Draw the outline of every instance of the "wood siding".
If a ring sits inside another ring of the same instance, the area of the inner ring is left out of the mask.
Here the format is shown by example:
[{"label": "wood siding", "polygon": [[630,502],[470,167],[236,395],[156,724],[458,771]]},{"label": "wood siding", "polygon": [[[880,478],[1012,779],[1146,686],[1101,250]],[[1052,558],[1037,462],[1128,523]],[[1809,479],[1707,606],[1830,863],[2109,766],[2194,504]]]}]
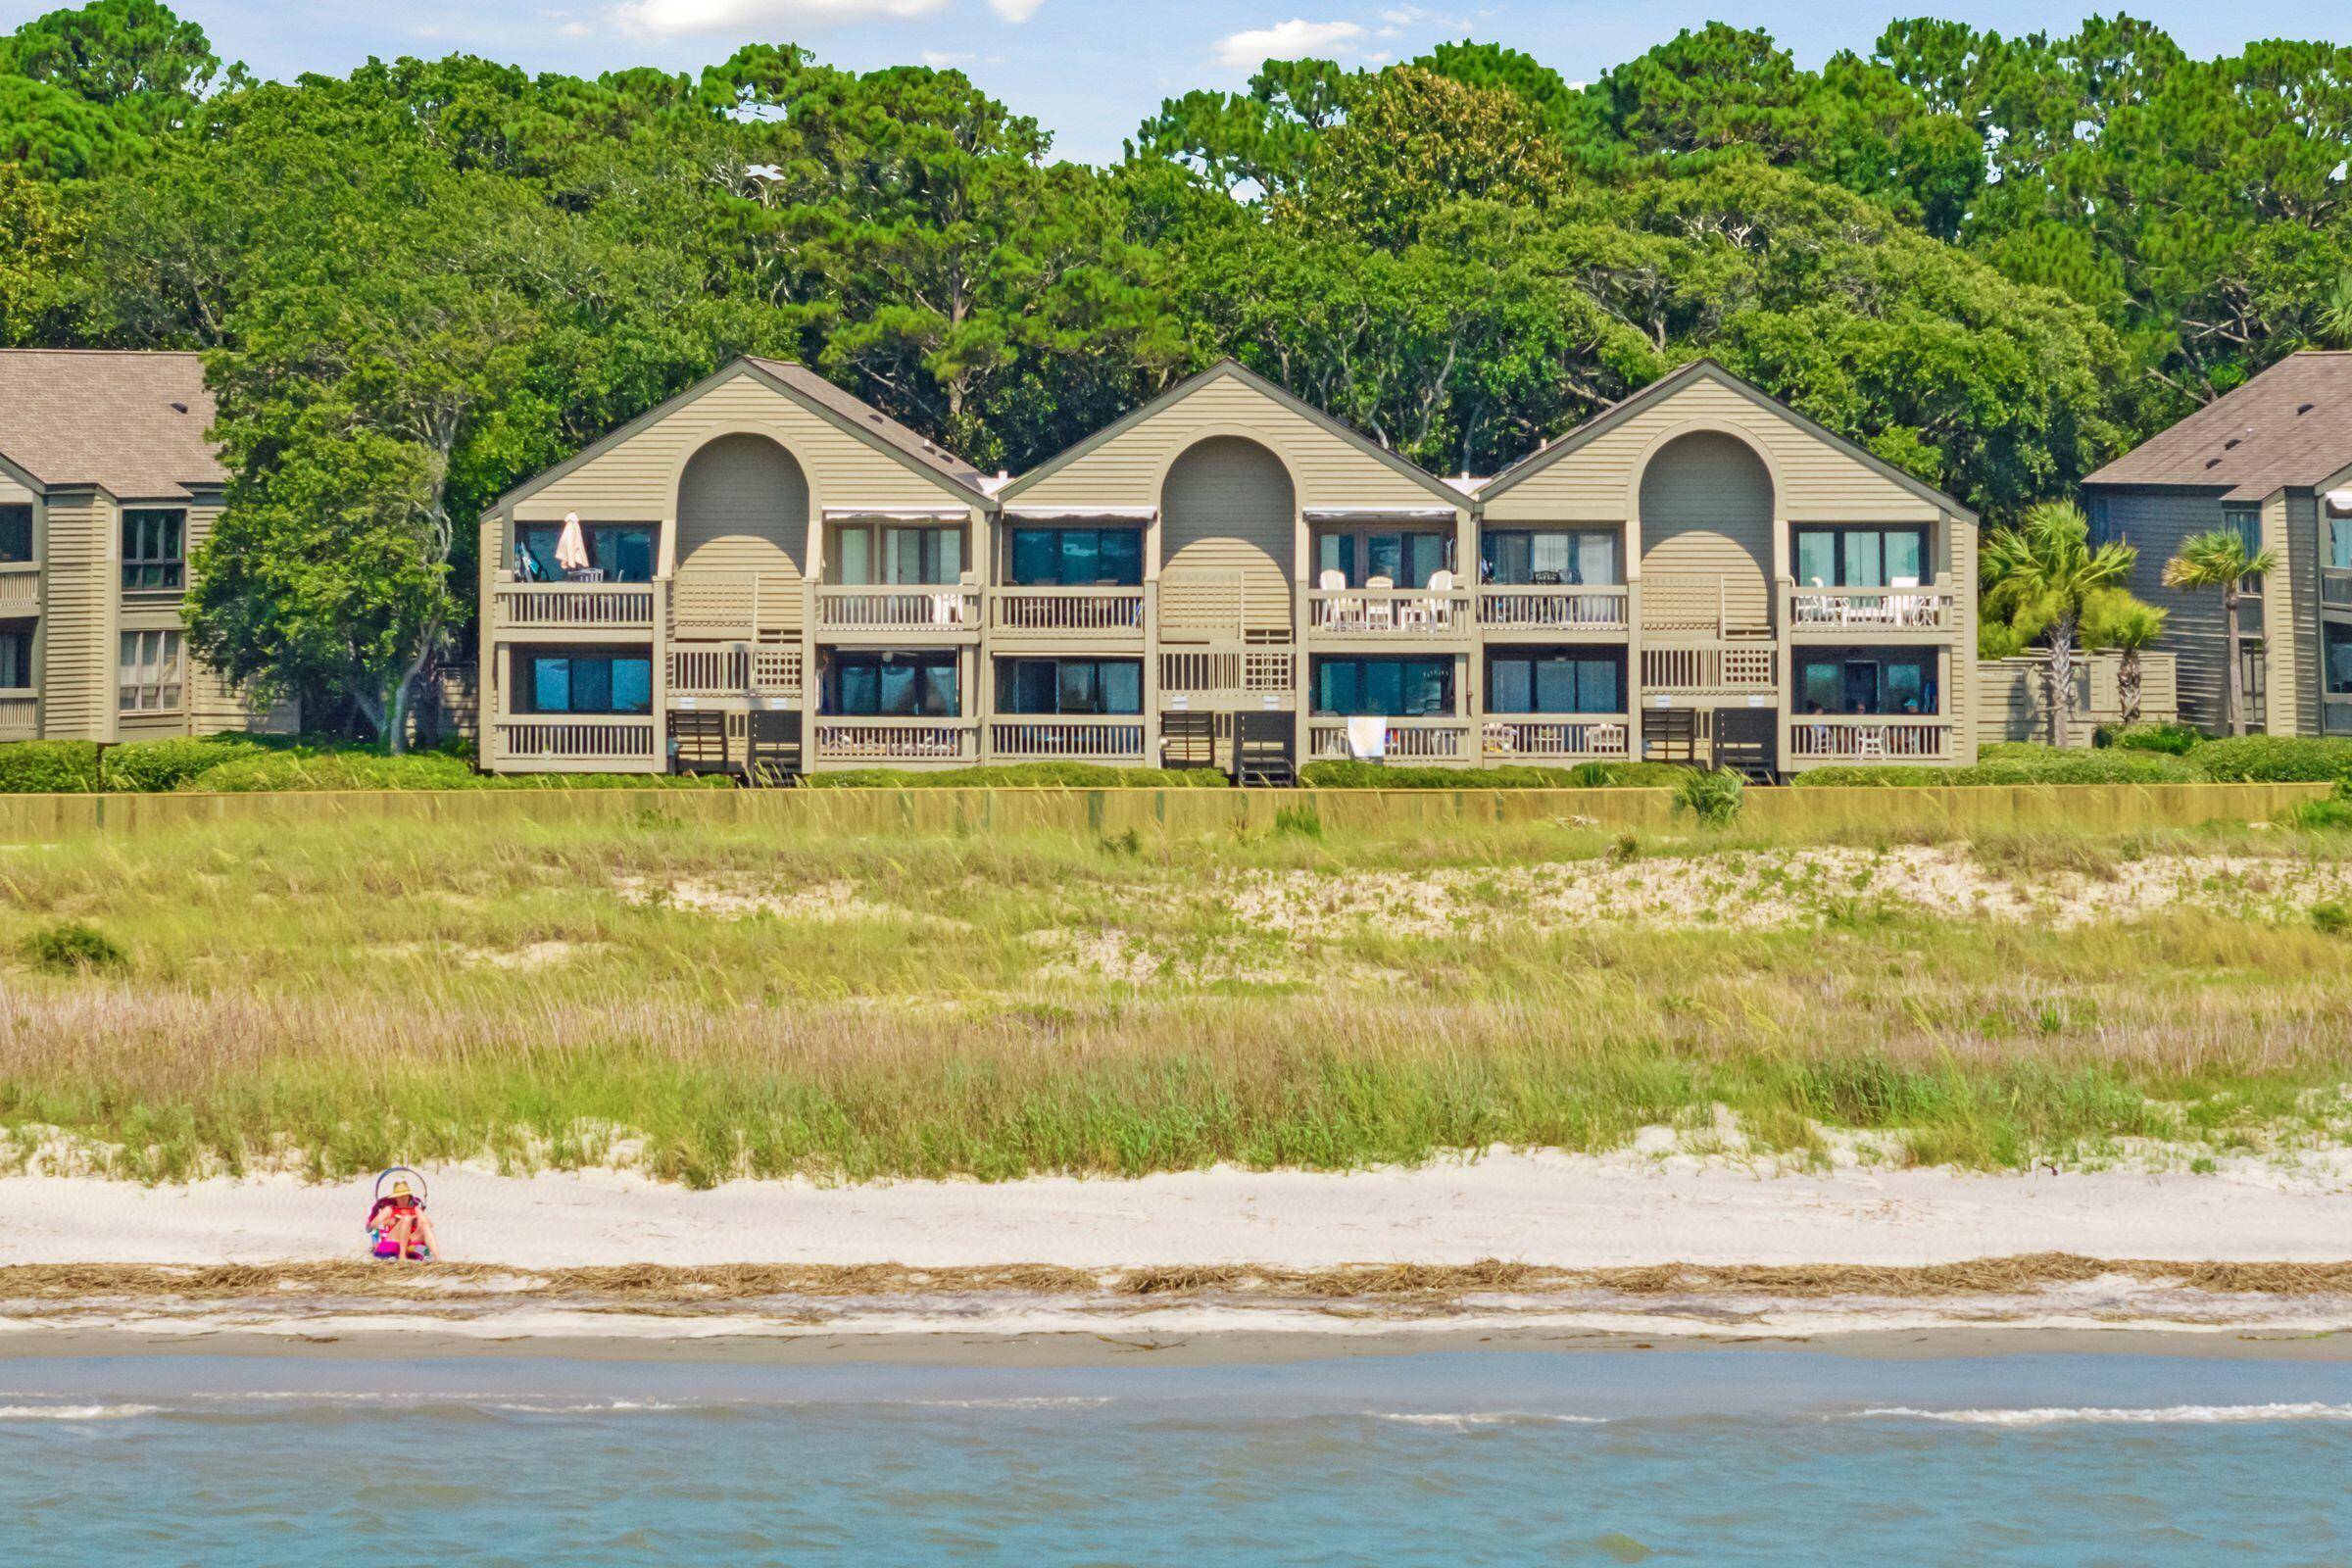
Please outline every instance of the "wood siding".
[{"label": "wood siding", "polygon": [[[2169,613],[2161,646],[2175,657],[2181,720],[2217,733],[2226,727],[2227,686],[2226,620],[2219,593],[2172,589],[2161,582],[2164,566],[2186,538],[2220,528],[2224,518],[2219,492],[2151,491],[2109,491],[2104,500],[2113,533],[2137,551],[2130,582],[2131,593]],[[2240,609],[2246,632],[2259,635],[2268,607],[2250,600]]]},{"label": "wood siding", "polygon": [[2285,492],[2272,497],[2263,509],[2264,545],[2277,555],[2278,564],[2268,584],[2261,608],[2260,628],[2266,647],[2268,700],[2265,728],[2275,735],[2317,735],[2323,732],[2319,567],[2327,559],[2321,499],[2314,492]]},{"label": "wood siding", "polygon": [[51,497],[46,506],[44,638],[42,679],[43,735],[48,738],[111,741],[115,737],[118,696],[119,526],[114,502],[99,493],[86,492]]},{"label": "wood siding", "polygon": [[[2047,664],[2045,657],[2023,656],[1979,663],[1981,695],[1974,709],[1976,737],[1983,745],[2048,740]],[[2080,747],[2090,747],[2096,726],[2123,721],[2120,682],[2122,656],[2114,651],[2096,651],[2082,658],[2076,667],[2074,710],[2069,718],[2068,743]],[[2171,722],[2179,716],[2175,660],[2159,652],[2142,654],[2140,722]],[[1971,710],[1955,704],[1954,712],[1966,713]]]},{"label": "wood siding", "polygon": [[1646,466],[1642,479],[1640,505],[1642,573],[1691,574],[1723,579],[1725,616],[1735,624],[1768,625],[1773,557],[1773,488],[1770,473],[1745,444],[1733,435],[1701,431],[1679,437],[1660,450]]},{"label": "wood siding", "polygon": [[1243,598],[1243,624],[1251,631],[1289,628],[1292,618],[1290,585],[1298,510],[1288,469],[1270,450],[1240,437],[1212,437],[1188,450],[1168,472],[1160,531],[1159,573],[1210,582],[1239,580]]},{"label": "wood siding", "polygon": [[[804,469],[786,449],[764,435],[734,434],[717,437],[689,459],[679,485],[674,575],[686,592],[708,579],[759,577],[763,600],[779,594],[778,602],[798,606],[798,588],[809,560],[810,491]],[[784,618],[797,624],[797,612]]]}]

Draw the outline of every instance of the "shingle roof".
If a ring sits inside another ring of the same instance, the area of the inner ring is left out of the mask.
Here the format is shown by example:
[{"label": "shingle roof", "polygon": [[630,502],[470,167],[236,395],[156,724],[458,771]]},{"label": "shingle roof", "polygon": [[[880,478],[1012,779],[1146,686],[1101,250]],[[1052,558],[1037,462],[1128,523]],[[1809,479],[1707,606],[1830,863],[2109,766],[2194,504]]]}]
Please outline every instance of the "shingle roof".
[{"label": "shingle roof", "polygon": [[216,415],[198,355],[178,352],[0,349],[0,455],[50,488],[97,484],[121,500],[185,499],[194,487],[218,487],[228,479],[206,433]]},{"label": "shingle roof", "polygon": [[800,364],[747,356],[747,362],[810,401],[821,404],[840,416],[946,477],[972,490],[982,490],[985,476],[963,460]]},{"label": "shingle roof", "polygon": [[2315,487],[2352,465],[2352,353],[2312,351],[2293,354],[2086,477],[2084,484],[2189,487],[2226,490],[2228,499],[2258,500],[2281,489]]}]

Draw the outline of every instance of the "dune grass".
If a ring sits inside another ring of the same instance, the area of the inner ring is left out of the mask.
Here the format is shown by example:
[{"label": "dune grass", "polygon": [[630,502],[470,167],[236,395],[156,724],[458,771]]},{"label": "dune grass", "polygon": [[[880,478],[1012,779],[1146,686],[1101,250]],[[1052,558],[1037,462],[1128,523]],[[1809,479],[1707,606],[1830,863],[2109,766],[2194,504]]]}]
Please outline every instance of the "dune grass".
[{"label": "dune grass", "polygon": [[[2102,884],[2153,864],[2216,897],[2143,917],[2056,924],[1905,904],[1856,891],[1892,843],[1848,844],[1841,859],[1732,830],[1648,839],[1549,825],[1421,840],[1343,842],[1295,829],[1176,844],[1042,836],[825,839],[678,823],[653,811],[625,824],[415,830],[236,826],[0,852],[0,1165],[50,1158],[63,1139],[99,1170],[145,1180],[285,1164],[327,1178],[400,1161],[490,1156],[514,1169],[627,1161],[696,1185],[742,1175],[1011,1177],[1046,1170],[1127,1175],[1218,1163],[1344,1168],[1503,1145],[1611,1151],[1656,1124],[1684,1127],[1691,1146],[1819,1158],[1840,1138],[1881,1158],[1991,1168],[2112,1157],[2127,1140],[2160,1140],[2202,1156],[2340,1142],[2352,1117],[2352,937],[2278,891],[2345,865],[2352,836],[2334,829],[1987,838],[1957,853],[1983,878],[2029,887]],[[1530,902],[1529,869],[1699,890],[1684,918],[1561,923]],[[1769,898],[1780,914],[1747,922],[1740,908]],[[1444,919],[1417,918],[1442,881]]]}]

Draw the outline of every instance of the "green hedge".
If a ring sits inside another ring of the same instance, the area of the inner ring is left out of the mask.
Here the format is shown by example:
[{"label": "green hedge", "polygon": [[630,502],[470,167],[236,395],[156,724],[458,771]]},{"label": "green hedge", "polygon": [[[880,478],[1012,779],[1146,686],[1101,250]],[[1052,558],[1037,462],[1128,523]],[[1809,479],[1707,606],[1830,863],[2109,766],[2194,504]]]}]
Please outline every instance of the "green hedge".
[{"label": "green hedge", "polygon": [[2094,731],[2093,743],[2095,747],[2152,752],[2178,756],[2184,755],[2203,743],[2206,737],[2194,727],[2174,722],[2127,725],[2100,725]]},{"label": "green hedge", "polygon": [[2190,760],[2132,750],[2063,750],[2027,743],[2008,743],[1983,747],[1977,766],[1960,768],[1895,764],[1837,766],[1798,773],[1794,781],[1799,786],[1870,785],[1875,786],[2002,785],[2199,782],[2207,777]]},{"label": "green hedge", "polygon": [[125,743],[106,748],[100,759],[100,787],[110,792],[154,793],[177,789],[195,777],[230,761],[261,754],[261,748],[243,738],[224,737],[191,738]]},{"label": "green hedge", "polygon": [[1586,788],[1637,787],[1675,788],[1693,770],[1678,764],[1654,762],[1590,762],[1564,768],[1513,765],[1487,768],[1399,766],[1352,760],[1311,762],[1300,770],[1299,781],[1304,787],[1340,789]]},{"label": "green hedge", "polygon": [[878,768],[820,772],[802,777],[803,788],[1223,788],[1231,783],[1225,774],[1213,768],[1169,769],[1143,767],[1119,767],[1074,762],[1040,762],[970,767],[934,771]]},{"label": "green hedge", "polygon": [[497,775],[479,773],[465,758],[442,750],[394,757],[359,748],[327,748],[303,745],[256,748],[189,776],[174,786],[183,791],[229,793],[291,791],[667,788],[728,788],[732,781],[722,776],[559,773]]},{"label": "green hedge", "polygon": [[2204,741],[2187,758],[2211,780],[2229,782],[2336,781],[2352,779],[2352,738],[2293,737],[2260,735]]},{"label": "green hedge", "polygon": [[94,793],[100,789],[98,747],[88,741],[30,741],[0,745],[0,793],[23,794],[68,794]]}]

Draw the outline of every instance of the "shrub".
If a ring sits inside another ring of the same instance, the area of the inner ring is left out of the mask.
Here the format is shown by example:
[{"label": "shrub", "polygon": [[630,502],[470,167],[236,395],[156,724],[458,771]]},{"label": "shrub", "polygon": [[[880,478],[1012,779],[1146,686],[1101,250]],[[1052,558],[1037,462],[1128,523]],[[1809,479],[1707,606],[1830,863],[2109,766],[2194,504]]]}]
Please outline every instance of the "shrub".
[{"label": "shrub", "polygon": [[38,793],[93,793],[99,788],[98,750],[94,743],[83,741],[29,741],[0,745],[0,793],[22,794]]},{"label": "shrub", "polygon": [[2202,732],[2190,726],[2175,722],[2100,725],[2093,733],[2094,746],[2103,749],[2109,748],[2182,756],[2202,745],[2206,739]]},{"label": "shrub", "polygon": [[1276,835],[1320,840],[1325,836],[1320,814],[1309,807],[1286,807],[1278,808],[1275,814],[1274,831]]},{"label": "shrub", "polygon": [[1798,774],[1796,784],[1814,786],[1845,785],[1893,786],[2154,783],[2198,781],[2206,775],[2188,760],[2146,752],[2113,749],[2102,751],[2062,750],[2036,744],[2011,743],[1983,748],[1977,766],[1961,768],[1893,764],[1830,767]]},{"label": "shrub", "polygon": [[75,973],[122,969],[127,965],[127,955],[101,931],[86,923],[65,922],[40,929],[24,939],[23,954],[35,967],[57,973]]},{"label": "shrub", "polygon": [[2197,750],[2190,760],[2210,779],[2229,782],[2340,781],[2352,778],[2352,738],[2292,737],[2260,735],[2210,740]]},{"label": "shrub", "polygon": [[1226,775],[1213,768],[1171,769],[1143,767],[1119,767],[1086,763],[1052,761],[969,767],[933,771],[876,768],[811,773],[800,780],[804,787],[826,788],[1220,788],[1231,784]]},{"label": "shrub", "polygon": [[171,739],[121,744],[107,748],[100,757],[100,787],[112,792],[152,793],[177,789],[188,780],[212,768],[243,757],[259,755],[262,749],[249,741],[228,735],[200,739]]},{"label": "shrub", "polygon": [[436,749],[395,758],[368,748],[309,741],[291,744],[254,745],[250,750],[181,781],[176,788],[190,792],[366,791],[502,789],[727,788],[732,782],[723,776],[552,773],[504,775],[479,774],[465,757]]},{"label": "shrub", "polygon": [[1675,788],[1675,805],[1678,810],[1688,811],[1708,827],[1726,826],[1737,819],[1743,808],[1744,786],[1739,773],[1718,769],[1709,771],[1687,773]]},{"label": "shrub", "polygon": [[1672,788],[1692,771],[1677,764],[1645,762],[1589,762],[1566,768],[1512,764],[1489,768],[1398,766],[1351,760],[1310,762],[1299,771],[1300,784],[1310,788],[1430,789]]},{"label": "shrub", "polygon": [[2309,910],[2309,916],[2315,929],[2325,935],[2341,935],[2352,928],[2352,908],[2332,900],[2313,904]]}]

